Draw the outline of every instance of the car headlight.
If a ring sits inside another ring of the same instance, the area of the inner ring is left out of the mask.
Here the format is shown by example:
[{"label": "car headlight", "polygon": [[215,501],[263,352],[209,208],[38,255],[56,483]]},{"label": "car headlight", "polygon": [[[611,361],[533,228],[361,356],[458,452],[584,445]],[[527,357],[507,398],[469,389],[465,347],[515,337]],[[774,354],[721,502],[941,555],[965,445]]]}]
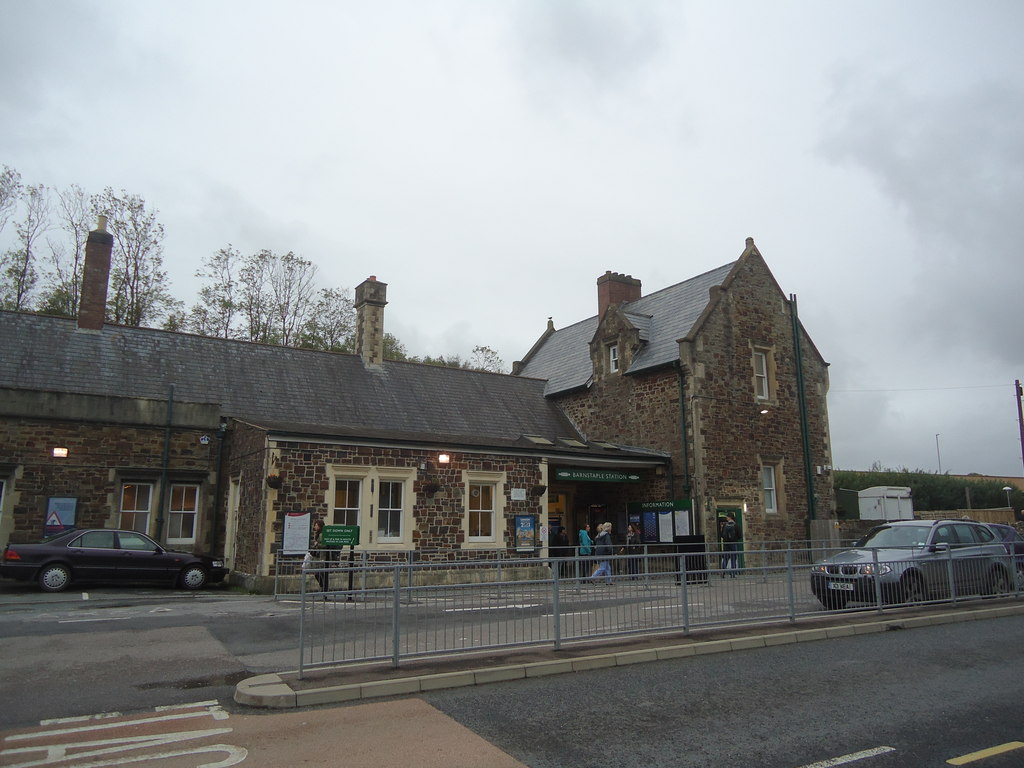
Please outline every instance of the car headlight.
[{"label": "car headlight", "polygon": [[893,569],[889,566],[884,564],[873,564],[867,564],[861,567],[860,572],[865,575],[885,575],[891,573]]},{"label": "car headlight", "polygon": [[223,568],[224,566],[224,561],[222,560],[213,560],[212,565],[215,568]]},{"label": "car headlight", "polygon": [[823,564],[816,564],[812,566],[811,571],[815,573],[822,573],[826,572],[826,566]]}]

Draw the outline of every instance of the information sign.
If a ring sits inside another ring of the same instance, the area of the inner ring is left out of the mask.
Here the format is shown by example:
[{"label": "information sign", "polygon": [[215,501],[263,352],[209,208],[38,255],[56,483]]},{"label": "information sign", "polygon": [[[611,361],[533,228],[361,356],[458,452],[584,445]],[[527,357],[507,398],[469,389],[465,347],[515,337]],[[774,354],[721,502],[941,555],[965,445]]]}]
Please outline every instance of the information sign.
[{"label": "information sign", "polygon": [[640,482],[640,474],[627,472],[610,470],[577,469],[559,469],[554,472],[556,480],[571,481],[604,482]]},{"label": "information sign", "polygon": [[326,546],[336,547],[339,546],[354,546],[359,544],[359,526],[337,525],[325,525],[322,534],[322,543]]}]

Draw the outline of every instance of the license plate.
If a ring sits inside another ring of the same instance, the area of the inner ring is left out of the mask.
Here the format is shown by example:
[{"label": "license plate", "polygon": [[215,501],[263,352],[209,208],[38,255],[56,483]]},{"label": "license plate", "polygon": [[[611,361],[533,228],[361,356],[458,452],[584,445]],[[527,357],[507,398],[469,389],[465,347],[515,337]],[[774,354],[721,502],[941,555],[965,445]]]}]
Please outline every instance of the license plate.
[{"label": "license plate", "polygon": [[827,584],[828,589],[832,590],[847,591],[854,591],[854,585],[850,582],[843,582],[829,581]]}]

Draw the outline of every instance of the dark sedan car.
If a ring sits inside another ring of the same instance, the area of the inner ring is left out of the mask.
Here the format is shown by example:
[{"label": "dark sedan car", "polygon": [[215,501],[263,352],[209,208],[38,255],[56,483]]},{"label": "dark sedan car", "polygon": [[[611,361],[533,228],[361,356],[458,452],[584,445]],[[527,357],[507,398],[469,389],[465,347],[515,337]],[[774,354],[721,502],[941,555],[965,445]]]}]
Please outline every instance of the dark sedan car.
[{"label": "dark sedan car", "polygon": [[222,561],[207,556],[169,550],[140,532],[109,529],[74,529],[62,532],[35,544],[10,544],[5,547],[0,564],[0,576],[25,581],[36,580],[43,591],[60,592],[73,582],[162,582],[190,590],[198,590],[208,583],[221,582],[228,572]]}]

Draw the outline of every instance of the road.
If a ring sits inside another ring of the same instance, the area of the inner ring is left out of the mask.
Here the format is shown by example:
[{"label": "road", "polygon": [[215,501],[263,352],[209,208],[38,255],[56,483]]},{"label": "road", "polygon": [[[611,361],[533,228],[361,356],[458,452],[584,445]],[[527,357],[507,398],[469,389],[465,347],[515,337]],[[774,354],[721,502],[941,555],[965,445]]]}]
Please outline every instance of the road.
[{"label": "road", "polygon": [[[0,604],[0,732],[0,765],[21,765],[48,754],[46,765],[79,766],[123,763],[125,754],[151,757],[136,763],[166,766],[233,765],[385,766],[411,764],[457,766],[754,766],[796,768],[853,764],[859,768],[961,764],[990,768],[1024,765],[1024,724],[1020,716],[1020,648],[1024,646],[1024,617],[1009,617],[636,665],[432,693],[415,698],[283,713],[240,710],[230,699],[234,676],[293,667],[296,606],[257,596],[138,591],[125,596],[95,594],[58,601]],[[102,750],[108,763],[86,754]]]},{"label": "road", "polygon": [[208,699],[230,699],[237,681],[253,674],[295,668],[299,605],[260,595],[235,594],[225,589],[192,593],[156,588],[123,589],[103,587],[88,591],[43,595],[4,582],[0,590],[0,727],[112,710],[131,710]]}]

